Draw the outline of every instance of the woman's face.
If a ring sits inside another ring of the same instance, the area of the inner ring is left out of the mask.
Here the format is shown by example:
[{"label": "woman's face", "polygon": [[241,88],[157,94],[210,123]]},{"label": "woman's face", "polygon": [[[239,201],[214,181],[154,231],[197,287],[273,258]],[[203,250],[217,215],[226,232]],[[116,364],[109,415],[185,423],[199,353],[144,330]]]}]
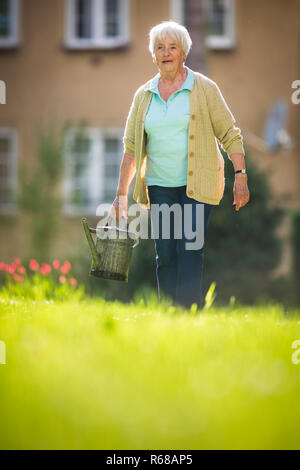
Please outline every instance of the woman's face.
[{"label": "woman's face", "polygon": [[156,42],[154,54],[155,54],[155,62],[162,73],[175,71],[182,67],[182,65],[185,59],[186,58],[181,46],[176,39],[171,36],[168,33],[165,38]]}]

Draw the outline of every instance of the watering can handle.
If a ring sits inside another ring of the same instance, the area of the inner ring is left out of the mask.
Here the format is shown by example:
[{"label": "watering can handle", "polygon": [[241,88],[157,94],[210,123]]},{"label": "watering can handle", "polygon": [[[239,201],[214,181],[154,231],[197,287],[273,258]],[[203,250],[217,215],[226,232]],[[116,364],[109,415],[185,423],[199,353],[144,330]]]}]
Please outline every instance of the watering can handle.
[{"label": "watering can handle", "polygon": [[[94,263],[94,264],[98,264],[99,262],[99,256],[96,249],[94,242],[92,238],[91,233],[93,233],[97,234],[97,230],[96,228],[88,227],[86,220],[86,218],[82,218],[82,221],[86,236],[90,249]],[[137,238],[132,248],[135,248],[139,243],[139,238]],[[108,222],[107,222],[105,226],[102,228],[109,227]],[[120,229],[118,230],[124,231],[126,230],[118,228]],[[128,228],[128,224],[127,222],[127,226]]]},{"label": "watering can handle", "polygon": [[[137,237],[135,242],[133,246],[131,247],[134,248],[139,244],[139,238]],[[126,219],[127,233],[129,230],[128,217],[123,217]]]},{"label": "watering can handle", "polygon": [[[124,216],[121,216],[121,218],[117,220],[124,219],[126,220],[126,225],[127,229],[122,229],[119,227],[118,227],[120,231],[123,231],[128,232],[129,225],[128,222],[128,217]],[[112,224],[112,222],[116,222],[117,219],[110,217],[109,216],[108,221],[105,227],[107,226],[111,226]],[[139,238],[136,238],[136,241],[132,247],[133,248],[135,248],[139,243]],[[96,230],[95,231],[96,233]]]},{"label": "watering can handle", "polygon": [[88,243],[91,252],[92,260],[93,258],[93,263],[95,267],[99,264],[99,257],[97,252],[96,247],[90,232],[96,233],[96,230],[91,228],[89,228],[87,223],[86,218],[82,218],[82,222],[85,233]]},{"label": "watering can handle", "polygon": [[[106,226],[116,226],[120,229],[119,225],[118,227],[118,222],[122,221],[120,220],[125,220],[126,224],[126,230],[128,230],[128,217],[124,216],[122,216],[118,219],[112,218],[114,217],[109,216]],[[123,230],[122,228],[121,230]]]}]

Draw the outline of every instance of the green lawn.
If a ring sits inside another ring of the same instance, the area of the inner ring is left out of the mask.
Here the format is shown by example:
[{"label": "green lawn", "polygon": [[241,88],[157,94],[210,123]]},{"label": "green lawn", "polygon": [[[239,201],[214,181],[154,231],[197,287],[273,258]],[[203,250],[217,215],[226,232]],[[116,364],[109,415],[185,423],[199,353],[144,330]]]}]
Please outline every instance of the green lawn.
[{"label": "green lawn", "polygon": [[0,339],[6,345],[6,364],[0,364],[0,448],[19,449],[275,449],[300,448],[299,424],[300,420],[300,364],[292,363],[293,342],[300,339],[300,311],[285,312],[280,305],[252,307],[211,308],[205,311],[190,313],[158,305],[153,301],[128,304],[108,303],[103,300],[36,301],[13,298],[2,291],[0,295]]}]

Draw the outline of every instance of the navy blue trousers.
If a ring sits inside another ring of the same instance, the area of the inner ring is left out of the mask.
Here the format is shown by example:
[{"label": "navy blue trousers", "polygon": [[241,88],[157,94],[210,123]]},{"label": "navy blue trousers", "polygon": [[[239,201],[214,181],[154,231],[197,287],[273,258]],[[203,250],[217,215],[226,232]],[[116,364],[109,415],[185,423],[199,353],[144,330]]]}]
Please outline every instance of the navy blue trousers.
[{"label": "navy blue trousers", "polygon": [[[204,235],[206,234],[209,219],[213,205],[199,202],[187,196],[186,191],[186,186],[174,187],[165,187],[154,185],[148,186],[150,205],[150,212],[152,231],[152,236],[154,240],[156,255],[156,272],[159,301],[166,299],[170,299],[174,305],[178,304],[188,308],[195,302],[199,308],[201,300],[201,292],[203,265],[203,255],[204,243],[199,249],[188,249],[185,243],[193,243],[196,239],[196,235],[191,239],[191,232],[187,230],[187,224],[189,224],[189,229],[195,233],[196,229],[196,223],[199,230],[199,224],[202,224],[201,230]],[[165,203],[169,208],[174,204],[180,205],[181,209],[181,217],[175,216],[174,212],[170,211],[169,216],[170,222],[169,231],[169,235],[166,239],[166,233],[163,229],[163,211],[157,215],[157,206]],[[198,213],[196,207],[200,205],[204,206],[202,209],[198,208]],[[177,236],[181,229],[182,237]],[[190,206],[187,212],[187,205]],[[204,216],[199,217],[199,213]],[[155,211],[153,205],[156,205]],[[186,214],[190,214],[189,218]],[[181,223],[181,227],[177,226]],[[154,234],[154,226],[156,231]]]}]

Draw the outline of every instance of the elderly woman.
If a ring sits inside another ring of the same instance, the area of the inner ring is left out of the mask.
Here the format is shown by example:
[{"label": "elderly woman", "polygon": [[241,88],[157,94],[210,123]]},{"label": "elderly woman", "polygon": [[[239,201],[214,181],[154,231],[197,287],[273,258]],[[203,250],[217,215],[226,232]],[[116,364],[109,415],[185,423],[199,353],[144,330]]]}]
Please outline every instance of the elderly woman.
[{"label": "elderly woman", "polygon": [[[189,233],[195,234],[201,224],[203,233],[206,233],[209,218],[213,207],[219,205],[224,193],[224,160],[217,143],[218,141],[234,165],[235,179],[233,191],[236,212],[247,203],[249,198],[242,137],[239,129],[235,125],[235,120],[216,83],[203,74],[193,71],[184,65],[192,43],[189,33],[184,26],[168,20],[151,29],[150,34],[149,50],[159,71],[157,75],[139,88],[135,94],[126,123],[124,138],[124,154],[120,170],[119,183],[111,214],[118,219],[122,216],[127,216],[128,205],[127,198],[129,186],[136,172],[133,200],[150,209],[152,228],[154,224],[153,211],[154,206],[173,208],[174,204],[182,209],[180,217],[175,217],[174,211],[170,211],[171,228],[169,234],[165,237],[162,229],[163,217],[159,219],[158,231],[154,239],[156,255],[156,270],[159,299],[167,298],[188,308],[194,303],[200,306],[200,299],[203,257],[203,245],[191,249],[193,238],[186,235],[187,230],[184,224],[191,224]],[[182,235],[178,237],[178,224],[182,226],[180,231]]]}]

